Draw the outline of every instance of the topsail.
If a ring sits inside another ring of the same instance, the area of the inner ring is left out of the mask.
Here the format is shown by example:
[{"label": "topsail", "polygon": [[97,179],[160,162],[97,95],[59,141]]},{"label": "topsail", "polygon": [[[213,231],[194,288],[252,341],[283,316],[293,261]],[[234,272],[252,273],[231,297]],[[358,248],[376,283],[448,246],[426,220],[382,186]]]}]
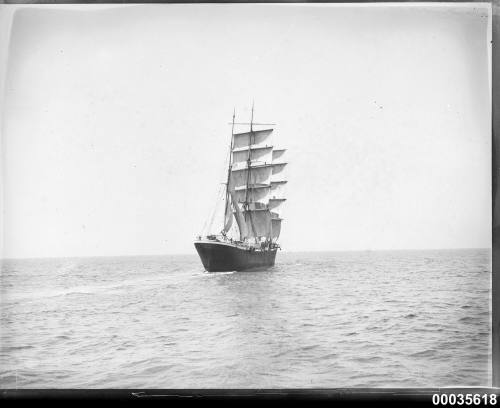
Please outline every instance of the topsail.
[{"label": "topsail", "polygon": [[[250,158],[252,165],[265,164],[271,164],[273,160],[273,146],[265,146],[263,147],[250,148]],[[249,148],[248,147],[234,150],[232,154],[233,161],[233,165],[240,163],[247,163],[249,153],[248,152]]]},{"label": "topsail", "polygon": [[233,148],[235,149],[252,147],[253,148],[258,147],[271,146],[271,135],[274,129],[267,129],[265,130],[252,131],[243,133],[238,133],[233,135]]}]

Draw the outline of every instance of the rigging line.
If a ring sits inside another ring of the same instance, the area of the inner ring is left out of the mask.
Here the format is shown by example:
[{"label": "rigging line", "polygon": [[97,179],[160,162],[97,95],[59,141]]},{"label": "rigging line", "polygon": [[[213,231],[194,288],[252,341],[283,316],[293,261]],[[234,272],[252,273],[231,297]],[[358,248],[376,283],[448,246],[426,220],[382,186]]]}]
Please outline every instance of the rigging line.
[{"label": "rigging line", "polygon": [[207,232],[211,233],[215,218],[219,208],[220,203],[221,187],[220,185],[219,188],[217,192],[216,203],[214,207],[214,209],[212,213],[209,226],[209,231]]},{"label": "rigging line", "polygon": [[199,234],[200,237],[204,235],[207,235],[205,234],[208,221],[208,218],[205,218],[205,221],[203,225],[202,229]]},{"label": "rigging line", "polygon": [[[210,211],[207,211],[205,218],[201,235],[206,235],[212,233],[212,229],[214,221],[216,214],[220,207],[221,187],[226,183],[218,183],[217,189],[213,191],[213,197],[211,202],[216,204],[214,206],[210,206]],[[218,178],[221,179],[225,176],[225,162],[224,165],[224,170],[221,165],[219,172],[220,172]],[[222,171],[224,171],[224,175],[222,175]]]},{"label": "rigging line", "polygon": [[218,198],[219,198],[220,186],[219,186],[217,190],[214,193],[213,197],[214,199],[210,202],[215,202],[215,203],[214,207],[211,207],[212,209],[207,215],[205,218],[205,221],[201,232],[200,235],[208,235],[210,232],[215,214],[217,208]]}]

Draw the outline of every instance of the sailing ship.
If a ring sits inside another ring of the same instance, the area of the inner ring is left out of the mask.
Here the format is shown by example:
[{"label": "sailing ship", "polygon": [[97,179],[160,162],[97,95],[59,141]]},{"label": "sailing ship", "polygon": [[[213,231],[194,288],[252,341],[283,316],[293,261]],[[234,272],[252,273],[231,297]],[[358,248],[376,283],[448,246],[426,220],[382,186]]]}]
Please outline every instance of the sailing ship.
[{"label": "sailing ship", "polygon": [[[273,128],[254,130],[254,126],[269,126],[275,124],[263,124],[253,123],[253,106],[250,123],[235,123],[235,113],[233,113],[227,180],[225,184],[224,212],[223,225],[220,233],[198,237],[194,244],[206,271],[211,272],[264,270],[274,265],[277,251],[280,247],[277,241],[280,235],[282,222],[281,211],[285,199],[283,194],[284,186],[287,182],[283,177],[283,171],[287,163],[282,159],[286,149],[276,148],[272,144]],[[250,125],[250,130],[242,133],[234,133],[234,125]],[[237,230],[233,239],[228,232]],[[233,220],[236,221],[237,228],[234,228]]]}]

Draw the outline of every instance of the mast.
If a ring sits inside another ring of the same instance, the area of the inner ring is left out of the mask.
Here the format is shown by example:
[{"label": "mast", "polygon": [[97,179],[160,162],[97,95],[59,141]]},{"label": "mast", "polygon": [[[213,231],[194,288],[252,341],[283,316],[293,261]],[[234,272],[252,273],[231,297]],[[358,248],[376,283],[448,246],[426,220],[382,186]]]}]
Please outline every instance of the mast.
[{"label": "mast", "polygon": [[233,142],[234,134],[235,112],[235,108],[233,108],[232,124],[231,135],[230,147],[229,151],[229,155],[228,170],[226,186],[225,199],[224,223],[223,227],[223,231],[225,230],[226,220],[226,215],[228,210],[229,202],[229,188],[230,178],[232,166],[232,158]]},{"label": "mast", "polygon": [[245,214],[245,219],[247,213],[250,220],[250,222],[252,229],[255,241],[258,242],[255,232],[255,228],[253,222],[249,205],[248,197],[251,168],[251,147],[254,143],[253,125],[254,107],[254,102],[252,102],[251,118],[250,127],[250,133],[248,141],[249,143],[248,147],[247,166],[247,170],[246,187],[244,207],[246,211]]},{"label": "mast", "polygon": [[247,209],[248,205],[248,191],[250,175],[251,163],[251,147],[254,141],[253,128],[253,122],[254,106],[254,102],[252,102],[251,119],[250,126],[249,145],[247,159],[247,177],[246,184],[245,205],[245,209]]}]

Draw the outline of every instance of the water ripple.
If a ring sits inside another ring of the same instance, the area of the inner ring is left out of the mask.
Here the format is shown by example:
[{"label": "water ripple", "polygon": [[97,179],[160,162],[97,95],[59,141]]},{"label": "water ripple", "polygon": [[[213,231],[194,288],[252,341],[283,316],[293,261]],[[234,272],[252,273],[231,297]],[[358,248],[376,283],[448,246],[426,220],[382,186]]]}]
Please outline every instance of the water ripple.
[{"label": "water ripple", "polygon": [[489,307],[491,254],[489,250],[456,250],[452,251],[339,252],[306,254],[279,253],[276,266],[267,272],[205,274],[196,256],[51,259],[41,260],[5,260],[2,264],[2,289],[0,369],[0,386],[19,388],[141,388],[191,388],[354,387],[443,387],[456,385],[485,386],[490,382],[490,314]]}]

